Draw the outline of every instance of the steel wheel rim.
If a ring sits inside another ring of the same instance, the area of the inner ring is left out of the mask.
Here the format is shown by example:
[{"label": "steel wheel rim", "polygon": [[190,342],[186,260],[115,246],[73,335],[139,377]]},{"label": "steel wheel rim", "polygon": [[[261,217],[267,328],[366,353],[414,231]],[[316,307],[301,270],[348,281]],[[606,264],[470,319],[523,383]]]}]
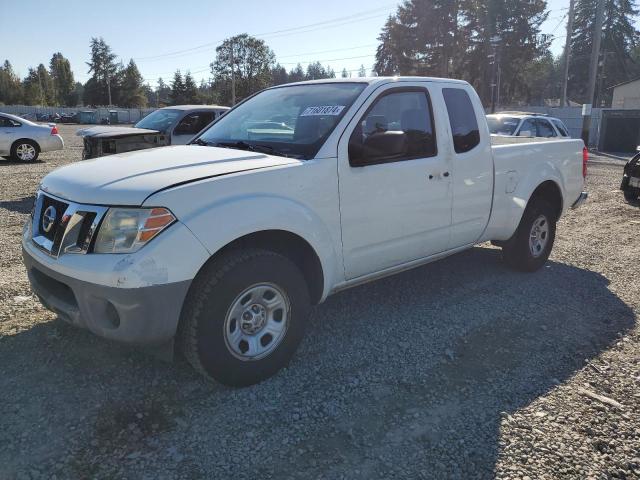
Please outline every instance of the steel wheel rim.
[{"label": "steel wheel rim", "polygon": [[543,254],[549,241],[549,222],[545,215],[539,215],[533,223],[529,238],[529,246],[532,256],[537,258]]},{"label": "steel wheel rim", "polygon": [[264,358],[273,352],[285,337],[290,321],[291,312],[290,301],[282,289],[273,283],[261,283],[250,286],[235,298],[227,312],[223,327],[223,334],[227,349],[237,358],[244,361],[254,361]]},{"label": "steel wheel rim", "polygon": [[20,144],[16,149],[16,154],[19,159],[24,161],[28,161],[32,160],[35,156],[35,149],[32,145],[28,144]]}]

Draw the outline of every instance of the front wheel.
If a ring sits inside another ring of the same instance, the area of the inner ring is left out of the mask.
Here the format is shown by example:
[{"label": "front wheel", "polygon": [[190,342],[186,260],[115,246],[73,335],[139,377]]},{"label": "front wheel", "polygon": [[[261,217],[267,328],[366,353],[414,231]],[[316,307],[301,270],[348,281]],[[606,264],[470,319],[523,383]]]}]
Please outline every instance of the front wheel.
[{"label": "front wheel", "polygon": [[13,145],[11,152],[11,156],[15,159],[25,162],[32,162],[36,161],[39,155],[39,150],[38,146],[35,142],[28,140],[22,140]]},{"label": "front wheel", "polygon": [[303,336],[310,307],[310,299],[305,279],[297,266],[285,256],[266,250],[253,249],[229,252],[207,265],[194,281],[184,306],[178,336],[183,351],[188,361],[203,374],[224,384],[237,387],[255,384],[271,376],[288,364]]},{"label": "front wheel", "polygon": [[540,199],[534,199],[526,208],[517,230],[513,237],[502,246],[503,257],[506,263],[513,268],[521,271],[532,272],[542,267],[550,255],[554,243],[556,228],[556,219],[554,210],[548,202]]}]

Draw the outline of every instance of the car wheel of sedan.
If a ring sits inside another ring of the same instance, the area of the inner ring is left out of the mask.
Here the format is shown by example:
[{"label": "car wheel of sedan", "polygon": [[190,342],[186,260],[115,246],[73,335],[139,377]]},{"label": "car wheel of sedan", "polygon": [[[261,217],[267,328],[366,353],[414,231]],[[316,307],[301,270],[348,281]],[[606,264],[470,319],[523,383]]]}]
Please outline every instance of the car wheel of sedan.
[{"label": "car wheel of sedan", "polygon": [[550,255],[554,243],[556,228],[556,219],[554,210],[549,203],[541,199],[534,199],[526,208],[517,230],[513,237],[503,244],[502,248],[503,258],[507,264],[513,268],[521,271],[532,272],[542,267]]},{"label": "car wheel of sedan", "polygon": [[35,142],[28,140],[17,141],[12,147],[11,154],[12,158],[19,160],[19,161],[30,162],[36,161],[39,155],[39,147]]},{"label": "car wheel of sedan", "polygon": [[178,336],[185,357],[198,370],[206,376],[226,385],[239,387],[255,384],[271,376],[288,364],[303,336],[310,307],[310,297],[304,276],[296,265],[287,257],[267,250],[253,249],[229,252],[205,266],[194,280],[183,309]]}]

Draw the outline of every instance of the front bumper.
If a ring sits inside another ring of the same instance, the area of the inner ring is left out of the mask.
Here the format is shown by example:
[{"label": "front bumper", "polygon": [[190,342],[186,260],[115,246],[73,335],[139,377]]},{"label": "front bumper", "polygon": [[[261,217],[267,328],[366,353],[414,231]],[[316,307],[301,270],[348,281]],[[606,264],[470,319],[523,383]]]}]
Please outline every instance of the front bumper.
[{"label": "front bumper", "polygon": [[175,335],[182,306],[191,282],[184,281],[134,288],[122,288],[96,284],[59,273],[45,266],[23,247],[23,258],[32,288],[45,307],[59,315],[62,319],[76,326],[87,329],[99,336],[121,342],[139,344],[161,344],[169,340]]}]

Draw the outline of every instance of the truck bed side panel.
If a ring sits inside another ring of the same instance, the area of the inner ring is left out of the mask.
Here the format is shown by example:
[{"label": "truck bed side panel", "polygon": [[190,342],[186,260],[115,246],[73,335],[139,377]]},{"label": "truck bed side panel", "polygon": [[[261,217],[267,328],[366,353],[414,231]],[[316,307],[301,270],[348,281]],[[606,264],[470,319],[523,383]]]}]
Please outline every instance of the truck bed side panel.
[{"label": "truck bed side panel", "polygon": [[579,196],[583,188],[584,182],[582,175],[582,154],[583,142],[579,140],[556,140],[552,141],[497,145],[492,146],[495,168],[494,201],[490,220],[481,240],[508,240],[516,230],[531,195],[539,185],[546,181],[553,181],[560,189],[563,199],[563,214]]}]

